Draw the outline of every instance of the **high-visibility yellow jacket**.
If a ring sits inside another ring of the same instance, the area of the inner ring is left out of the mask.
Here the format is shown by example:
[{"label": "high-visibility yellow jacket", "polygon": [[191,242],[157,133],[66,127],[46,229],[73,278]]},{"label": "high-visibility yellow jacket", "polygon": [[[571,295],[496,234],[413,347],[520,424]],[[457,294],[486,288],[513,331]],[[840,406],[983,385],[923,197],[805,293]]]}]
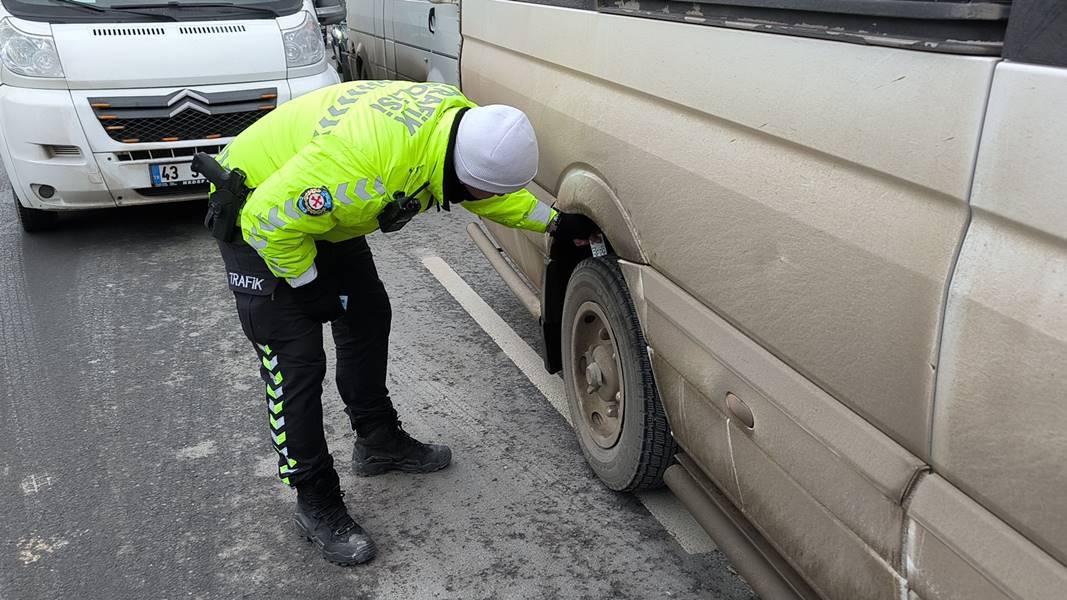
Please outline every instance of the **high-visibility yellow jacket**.
[{"label": "high-visibility yellow jacket", "polygon": [[[247,176],[246,184],[253,190],[240,214],[240,225],[244,240],[258,252],[272,272],[297,287],[317,277],[315,240],[342,241],[378,230],[377,216],[396,191],[411,194],[428,181],[426,189],[418,195],[423,210],[444,199],[445,157],[454,120],[463,108],[476,106],[456,88],[445,84],[379,81],[355,81],[331,86],[284,103],[236,137],[219,156],[219,162],[229,168],[239,167]],[[524,189],[514,193],[461,203],[469,211],[506,226],[544,232],[556,213]]]}]

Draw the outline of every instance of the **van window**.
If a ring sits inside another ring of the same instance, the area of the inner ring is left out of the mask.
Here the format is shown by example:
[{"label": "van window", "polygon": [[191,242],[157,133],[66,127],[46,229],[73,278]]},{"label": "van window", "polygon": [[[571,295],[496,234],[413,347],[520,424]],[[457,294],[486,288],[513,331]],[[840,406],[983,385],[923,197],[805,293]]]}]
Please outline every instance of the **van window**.
[{"label": "van window", "polygon": [[1011,60],[1063,67],[1067,67],[1067,11],[1062,0],[1029,0],[1015,6],[1010,20],[1005,42],[1004,58]]},{"label": "van window", "polygon": [[116,22],[156,22],[252,19],[273,19],[280,16],[297,12],[303,6],[300,0],[1,0],[6,10],[18,18],[55,23]]},{"label": "van window", "polygon": [[829,39],[846,42],[903,48],[925,51],[985,55],[1000,55],[1011,2],[1007,0],[743,0],[597,0],[601,12],[763,32]]}]

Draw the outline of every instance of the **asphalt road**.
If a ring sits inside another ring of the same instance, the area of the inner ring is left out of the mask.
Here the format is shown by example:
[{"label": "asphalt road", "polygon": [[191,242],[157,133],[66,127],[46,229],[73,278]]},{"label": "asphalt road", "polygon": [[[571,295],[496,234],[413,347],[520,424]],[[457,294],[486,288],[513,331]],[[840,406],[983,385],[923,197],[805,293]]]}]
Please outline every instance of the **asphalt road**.
[{"label": "asphalt road", "polygon": [[529,378],[427,268],[423,258],[438,255],[530,346],[538,347],[535,323],[498,278],[462,230],[472,217],[464,212],[423,214],[398,235],[371,237],[379,270],[394,302],[390,387],[406,428],[421,439],[443,441],[454,448],[454,465],[441,473],[357,479],[348,471],[351,436],[336,390],[327,385],[325,426],[352,512],[378,542],[380,555],[367,565],[347,569],[328,564],[296,533],[290,519],[295,495],[278,481],[255,354],[243,338],[214,243],[199,224],[202,210],[198,203],[87,212],[66,216],[57,230],[32,236],[21,233],[5,178],[0,193],[0,478],[0,599],[453,598],[690,598],[747,599],[755,596],[685,518],[671,512],[669,491],[640,498],[606,490],[587,467],[566,422]]}]

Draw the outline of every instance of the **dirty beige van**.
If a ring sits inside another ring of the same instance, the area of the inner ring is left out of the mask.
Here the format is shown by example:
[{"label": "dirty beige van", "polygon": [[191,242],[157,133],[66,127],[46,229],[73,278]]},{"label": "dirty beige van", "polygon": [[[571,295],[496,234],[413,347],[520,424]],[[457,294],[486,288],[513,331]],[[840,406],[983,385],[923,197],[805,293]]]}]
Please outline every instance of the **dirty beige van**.
[{"label": "dirty beige van", "polygon": [[[494,263],[543,324],[546,368],[564,374],[578,440],[591,466],[613,490],[632,490],[666,481],[764,598],[800,596],[847,600],[1067,598],[1067,152],[1067,13],[1057,1],[723,0],[715,2],[556,0],[462,0],[462,89],[478,103],[507,103],[525,109],[537,130],[542,152],[536,192],[560,208],[593,217],[606,235],[606,257],[486,224],[511,261]],[[491,241],[476,227],[471,236],[493,255]]]}]

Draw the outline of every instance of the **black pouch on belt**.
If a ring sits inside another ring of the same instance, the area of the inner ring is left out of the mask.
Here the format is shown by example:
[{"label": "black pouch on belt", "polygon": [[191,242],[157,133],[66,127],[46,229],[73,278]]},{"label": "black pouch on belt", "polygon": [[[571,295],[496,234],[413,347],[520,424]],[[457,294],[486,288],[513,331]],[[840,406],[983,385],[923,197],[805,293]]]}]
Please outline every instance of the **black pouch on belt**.
[{"label": "black pouch on belt", "polygon": [[239,239],[229,243],[219,240],[218,244],[227,272],[227,282],[231,291],[258,296],[269,296],[273,294],[279,283],[279,278],[272,274],[266,264],[251,246]]},{"label": "black pouch on belt", "polygon": [[197,153],[192,162],[193,170],[202,174],[215,186],[215,191],[209,196],[208,209],[203,223],[212,233],[213,237],[222,242],[229,243],[235,241],[237,230],[237,219],[241,208],[250,191],[245,184],[245,174],[239,169],[227,170],[216,162],[211,156],[204,153]]}]

